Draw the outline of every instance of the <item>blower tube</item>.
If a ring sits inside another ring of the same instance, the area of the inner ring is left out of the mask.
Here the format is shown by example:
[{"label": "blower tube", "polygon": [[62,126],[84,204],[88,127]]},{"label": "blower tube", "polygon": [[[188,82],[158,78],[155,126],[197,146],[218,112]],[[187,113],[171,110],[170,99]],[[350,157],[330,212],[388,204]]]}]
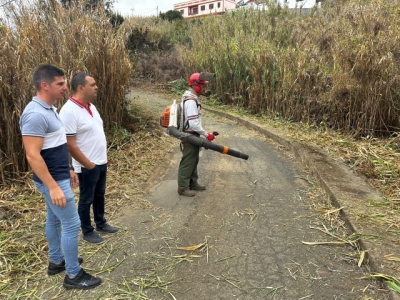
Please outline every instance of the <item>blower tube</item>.
[{"label": "blower tube", "polygon": [[177,128],[173,126],[169,126],[167,130],[167,133],[172,136],[182,140],[184,139],[185,140],[191,144],[195,145],[199,147],[204,147],[205,149],[209,149],[225,154],[246,160],[250,157],[249,156],[236,150],[231,149],[226,146],[219,145],[208,141],[207,140],[188,133],[181,132]]}]

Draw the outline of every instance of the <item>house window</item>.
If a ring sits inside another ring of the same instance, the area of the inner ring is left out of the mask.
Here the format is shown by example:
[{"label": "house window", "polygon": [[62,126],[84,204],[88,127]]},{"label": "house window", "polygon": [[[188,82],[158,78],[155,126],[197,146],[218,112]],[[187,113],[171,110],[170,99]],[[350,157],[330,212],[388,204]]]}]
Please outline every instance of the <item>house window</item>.
[{"label": "house window", "polygon": [[214,9],[214,4],[209,4],[209,9],[211,9],[209,10]]},{"label": "house window", "polygon": [[201,7],[201,11],[204,11],[205,9],[205,5],[202,5]]},{"label": "house window", "polygon": [[183,15],[184,14],[184,10],[180,10],[180,14]]},{"label": "house window", "polygon": [[198,8],[197,7],[195,8],[192,9],[192,14],[198,14]]},{"label": "house window", "polygon": [[217,7],[220,8],[221,7],[221,3],[219,2],[218,1]]}]

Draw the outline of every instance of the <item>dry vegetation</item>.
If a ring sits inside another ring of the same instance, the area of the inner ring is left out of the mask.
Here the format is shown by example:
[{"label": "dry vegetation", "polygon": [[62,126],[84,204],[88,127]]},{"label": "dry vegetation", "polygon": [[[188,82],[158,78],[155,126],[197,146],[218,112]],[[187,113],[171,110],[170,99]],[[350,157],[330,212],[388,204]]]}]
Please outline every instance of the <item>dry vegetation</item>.
[{"label": "dry vegetation", "polygon": [[398,13],[399,1],[374,1],[325,1],[323,10],[316,9],[306,15],[273,6],[267,11],[237,10],[219,17],[204,18],[190,25],[190,36],[197,37],[192,39],[193,48],[182,47],[181,52],[185,67],[189,73],[195,70],[205,70],[217,73],[215,91],[223,103],[249,107],[252,113],[267,113],[273,116],[279,116],[287,120],[311,124],[324,125],[360,136],[372,135],[374,136],[385,135],[399,130],[400,79],[399,72],[400,63],[399,22]]},{"label": "dry vegetation", "polygon": [[181,60],[175,46],[176,43],[188,40],[186,25],[185,21],[171,22],[152,17],[132,17],[126,19],[119,30],[120,33],[126,42],[126,46],[130,53],[131,58],[136,62],[134,76],[136,80],[141,79],[158,83],[163,83],[184,77],[184,72]]},{"label": "dry vegetation", "polygon": [[69,10],[62,8],[59,4],[52,7],[47,5],[43,2],[30,5],[23,1],[20,3],[10,2],[7,12],[7,21],[0,33],[0,97],[0,186],[9,178],[16,178],[22,173],[28,170],[22,149],[22,142],[20,136],[18,123],[20,115],[34,93],[31,81],[31,75],[34,69],[41,63],[48,63],[56,65],[64,70],[68,80],[76,71],[87,71],[95,77],[100,90],[98,101],[96,105],[103,114],[103,120],[106,127],[120,126],[123,117],[125,87],[128,83],[131,74],[130,63],[122,38],[113,29],[103,11],[99,10],[86,14],[83,7],[77,6]]}]

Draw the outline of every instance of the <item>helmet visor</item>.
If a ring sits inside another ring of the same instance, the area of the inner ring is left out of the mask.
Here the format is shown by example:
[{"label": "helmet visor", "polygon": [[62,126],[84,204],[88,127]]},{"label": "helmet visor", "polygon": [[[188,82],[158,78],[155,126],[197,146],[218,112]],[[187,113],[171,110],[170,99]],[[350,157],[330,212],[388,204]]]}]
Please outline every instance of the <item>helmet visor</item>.
[{"label": "helmet visor", "polygon": [[199,78],[200,84],[206,84],[210,81],[214,79],[215,75],[214,73],[202,72],[201,71]]}]

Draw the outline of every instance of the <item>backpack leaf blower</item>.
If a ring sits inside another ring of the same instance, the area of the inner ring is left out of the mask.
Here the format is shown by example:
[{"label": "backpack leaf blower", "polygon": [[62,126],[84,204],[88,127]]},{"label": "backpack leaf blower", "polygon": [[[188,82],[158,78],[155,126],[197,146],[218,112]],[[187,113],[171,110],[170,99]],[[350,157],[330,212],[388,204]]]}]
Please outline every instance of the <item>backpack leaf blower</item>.
[{"label": "backpack leaf blower", "polygon": [[[181,107],[176,102],[176,100],[174,100],[172,105],[165,108],[160,119],[160,125],[168,129],[166,131],[167,134],[183,141],[186,141],[190,143],[199,147],[204,147],[205,149],[209,149],[225,154],[246,160],[250,157],[248,155],[233,149],[228,148],[230,147],[220,145],[210,142],[205,139],[189,133],[184,132],[179,130],[180,124],[179,120]],[[217,133],[213,135],[219,135]]]}]

